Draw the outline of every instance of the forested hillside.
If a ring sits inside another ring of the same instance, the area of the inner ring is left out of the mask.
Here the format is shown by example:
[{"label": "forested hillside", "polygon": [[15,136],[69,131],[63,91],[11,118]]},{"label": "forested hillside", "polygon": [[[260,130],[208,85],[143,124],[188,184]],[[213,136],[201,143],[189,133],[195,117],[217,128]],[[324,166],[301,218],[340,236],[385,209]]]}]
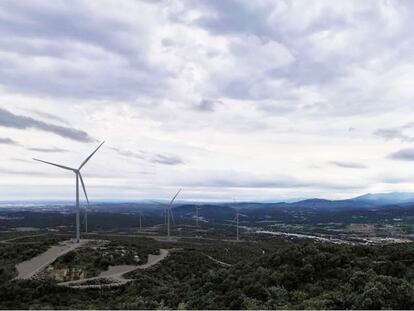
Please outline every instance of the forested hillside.
[{"label": "forested hillside", "polygon": [[[267,241],[258,241],[253,243],[227,243],[223,242],[207,243],[181,243],[173,244],[177,249],[160,264],[150,269],[131,272],[127,277],[135,280],[123,286],[110,289],[93,289],[83,290],[60,287],[49,281],[23,281],[3,280],[0,286],[0,308],[38,308],[135,309],[183,308],[194,309],[358,309],[414,309],[414,243],[383,246],[361,246],[337,245],[328,243],[281,241],[275,243]],[[222,249],[221,254],[215,253],[211,249]],[[218,259],[228,265],[210,259]],[[159,242],[152,247],[160,247]],[[2,258],[8,258],[6,254],[2,254]]]}]

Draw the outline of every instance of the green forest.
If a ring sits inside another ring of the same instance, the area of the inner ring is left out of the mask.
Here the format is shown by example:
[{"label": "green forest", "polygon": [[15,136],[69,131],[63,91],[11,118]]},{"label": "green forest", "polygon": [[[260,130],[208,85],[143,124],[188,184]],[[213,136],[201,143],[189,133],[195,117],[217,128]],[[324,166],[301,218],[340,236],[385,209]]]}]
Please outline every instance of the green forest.
[{"label": "green forest", "polygon": [[[414,309],[414,243],[374,246],[352,245],[296,241],[266,240],[239,243],[218,241],[163,243],[147,239],[125,239],[125,244],[137,249],[146,243],[145,252],[168,246],[175,249],[163,262],[147,270],[137,270],[126,275],[134,281],[118,287],[95,289],[77,289],[58,286],[52,281],[24,281],[12,279],[15,274],[14,263],[40,252],[56,241],[48,237],[40,244],[25,244],[18,248],[5,244],[0,244],[1,275],[0,294],[0,309],[7,309],[220,309]],[[123,238],[119,238],[110,245],[120,245]],[[69,254],[66,260],[73,260]],[[221,261],[213,261],[211,257]]]}]

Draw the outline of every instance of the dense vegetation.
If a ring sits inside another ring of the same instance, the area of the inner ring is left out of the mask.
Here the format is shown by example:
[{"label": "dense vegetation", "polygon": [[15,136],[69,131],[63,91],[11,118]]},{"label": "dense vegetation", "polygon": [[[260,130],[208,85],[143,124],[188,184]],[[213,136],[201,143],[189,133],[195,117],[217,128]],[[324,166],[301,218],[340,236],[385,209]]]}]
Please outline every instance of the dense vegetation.
[{"label": "dense vegetation", "polygon": [[412,309],[414,305],[414,288],[412,284],[414,277],[414,245],[396,245],[384,247],[352,246],[325,244],[310,244],[303,246],[296,246],[282,249],[251,263],[242,263],[225,270],[211,271],[205,274],[190,286],[195,289],[190,293],[194,300],[187,301],[189,307],[214,309],[229,308],[238,309],[242,308],[265,309],[372,309]]},{"label": "dense vegetation", "polygon": [[[52,239],[46,237],[36,244],[0,244],[3,273],[0,285],[0,308],[98,309],[150,309],[173,308],[202,309],[396,309],[414,309],[414,243],[379,246],[356,246],[269,239],[241,243],[199,240],[183,241],[175,243],[125,237],[107,237],[114,247],[121,245],[133,249],[147,251],[162,248],[176,249],[162,263],[147,270],[137,270],[127,275],[135,280],[123,286],[109,289],[74,289],[57,286],[51,281],[12,281],[14,263],[40,252],[52,243]],[[211,257],[230,264],[224,265],[211,259]]]}]

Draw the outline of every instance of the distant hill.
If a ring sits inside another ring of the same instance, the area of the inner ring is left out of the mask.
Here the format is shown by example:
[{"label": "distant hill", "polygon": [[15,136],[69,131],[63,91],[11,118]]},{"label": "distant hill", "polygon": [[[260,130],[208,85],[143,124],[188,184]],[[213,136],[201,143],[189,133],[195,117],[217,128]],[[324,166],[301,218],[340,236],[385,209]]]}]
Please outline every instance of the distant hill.
[{"label": "distant hill", "polygon": [[393,192],[391,193],[376,193],[372,194],[370,193],[351,199],[354,201],[359,202],[363,202],[372,204],[377,205],[402,204],[409,203],[414,203],[414,193],[406,192]]},{"label": "distant hill", "polygon": [[201,204],[197,205],[193,204],[187,204],[183,205],[180,205],[173,207],[173,212],[175,217],[181,217],[179,216],[188,217],[194,217],[196,214],[196,208],[198,208],[198,213],[199,217],[202,217],[208,219],[233,219],[235,216],[235,210],[227,205],[217,204]]},{"label": "distant hill", "polygon": [[298,202],[290,203],[291,207],[303,208],[320,209],[336,209],[363,208],[367,208],[373,206],[370,203],[350,200],[336,200],[314,199],[309,199],[301,201]]},{"label": "distant hill", "polygon": [[187,217],[195,214],[195,207],[199,206],[199,215],[206,218],[225,219],[234,217],[236,207],[246,214],[258,218],[268,215],[279,215],[294,212],[306,211],[311,212],[342,212],[362,210],[376,210],[379,208],[393,209],[400,208],[402,204],[407,208],[414,199],[414,193],[380,193],[378,194],[367,194],[354,198],[342,200],[331,200],[315,198],[298,201],[289,203],[285,202],[273,203],[247,202],[217,203],[193,205],[195,204],[182,204],[174,207],[174,214]]}]

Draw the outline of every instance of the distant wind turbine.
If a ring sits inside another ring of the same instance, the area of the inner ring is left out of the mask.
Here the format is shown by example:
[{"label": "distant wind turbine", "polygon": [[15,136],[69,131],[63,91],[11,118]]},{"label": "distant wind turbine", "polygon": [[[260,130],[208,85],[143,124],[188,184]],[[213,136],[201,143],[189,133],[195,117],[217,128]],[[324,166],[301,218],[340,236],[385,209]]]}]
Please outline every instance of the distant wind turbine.
[{"label": "distant wind turbine", "polygon": [[142,229],[142,211],[140,208],[139,213],[139,230],[141,233]]},{"label": "distant wind turbine", "polygon": [[165,227],[167,225],[168,211],[168,207],[164,202],[164,223]]},{"label": "distant wind turbine", "polygon": [[[88,196],[87,195],[86,190],[82,176],[80,172],[82,168],[98,150],[104,143],[103,141],[81,164],[78,169],[46,161],[34,158],[33,159],[33,160],[58,167],[67,170],[69,170],[75,173],[76,179],[76,242],[79,243],[80,239],[80,216],[79,195],[79,179],[80,179],[87,203],[89,204]],[[85,215],[86,231],[87,229],[87,219],[86,208],[85,210]]]},{"label": "distant wind turbine", "polygon": [[196,225],[198,228],[199,224],[199,207],[196,205],[195,209],[196,207]]},{"label": "distant wind turbine", "polygon": [[[236,209],[236,215],[231,222],[233,223],[236,222],[236,240],[239,241],[240,239],[240,229],[239,222],[240,216],[243,217],[249,217],[244,214],[240,213],[240,209],[238,206]],[[243,226],[242,228],[244,228]]]},{"label": "distant wind turbine", "polygon": [[170,218],[173,224],[175,224],[174,216],[172,210],[172,205],[174,201],[181,191],[183,189],[179,189],[172,199],[168,204],[154,201],[152,202],[155,202],[164,206],[166,214],[167,224],[167,234],[169,240],[170,238]]},{"label": "distant wind turbine", "polygon": [[236,221],[236,238],[238,242],[239,240],[239,208],[236,204],[236,201],[233,197],[233,204],[236,205],[236,215],[232,222]]},{"label": "distant wind turbine", "polygon": [[167,211],[168,215],[167,220],[167,227],[168,239],[170,239],[170,218],[171,218],[173,223],[175,222],[172,210],[172,205],[174,201],[181,191],[183,189],[179,189],[177,193],[174,196],[168,205]]},{"label": "distant wind turbine", "polygon": [[163,202],[152,200],[151,201],[151,202],[163,207],[163,214],[162,216],[164,220],[163,225],[166,226],[167,226],[167,222],[168,208],[168,204],[167,204]]},{"label": "distant wind turbine", "polygon": [[236,212],[237,210],[236,214],[236,218],[235,216],[236,221],[236,225],[237,237],[237,241],[239,241],[239,210],[237,207]]}]

